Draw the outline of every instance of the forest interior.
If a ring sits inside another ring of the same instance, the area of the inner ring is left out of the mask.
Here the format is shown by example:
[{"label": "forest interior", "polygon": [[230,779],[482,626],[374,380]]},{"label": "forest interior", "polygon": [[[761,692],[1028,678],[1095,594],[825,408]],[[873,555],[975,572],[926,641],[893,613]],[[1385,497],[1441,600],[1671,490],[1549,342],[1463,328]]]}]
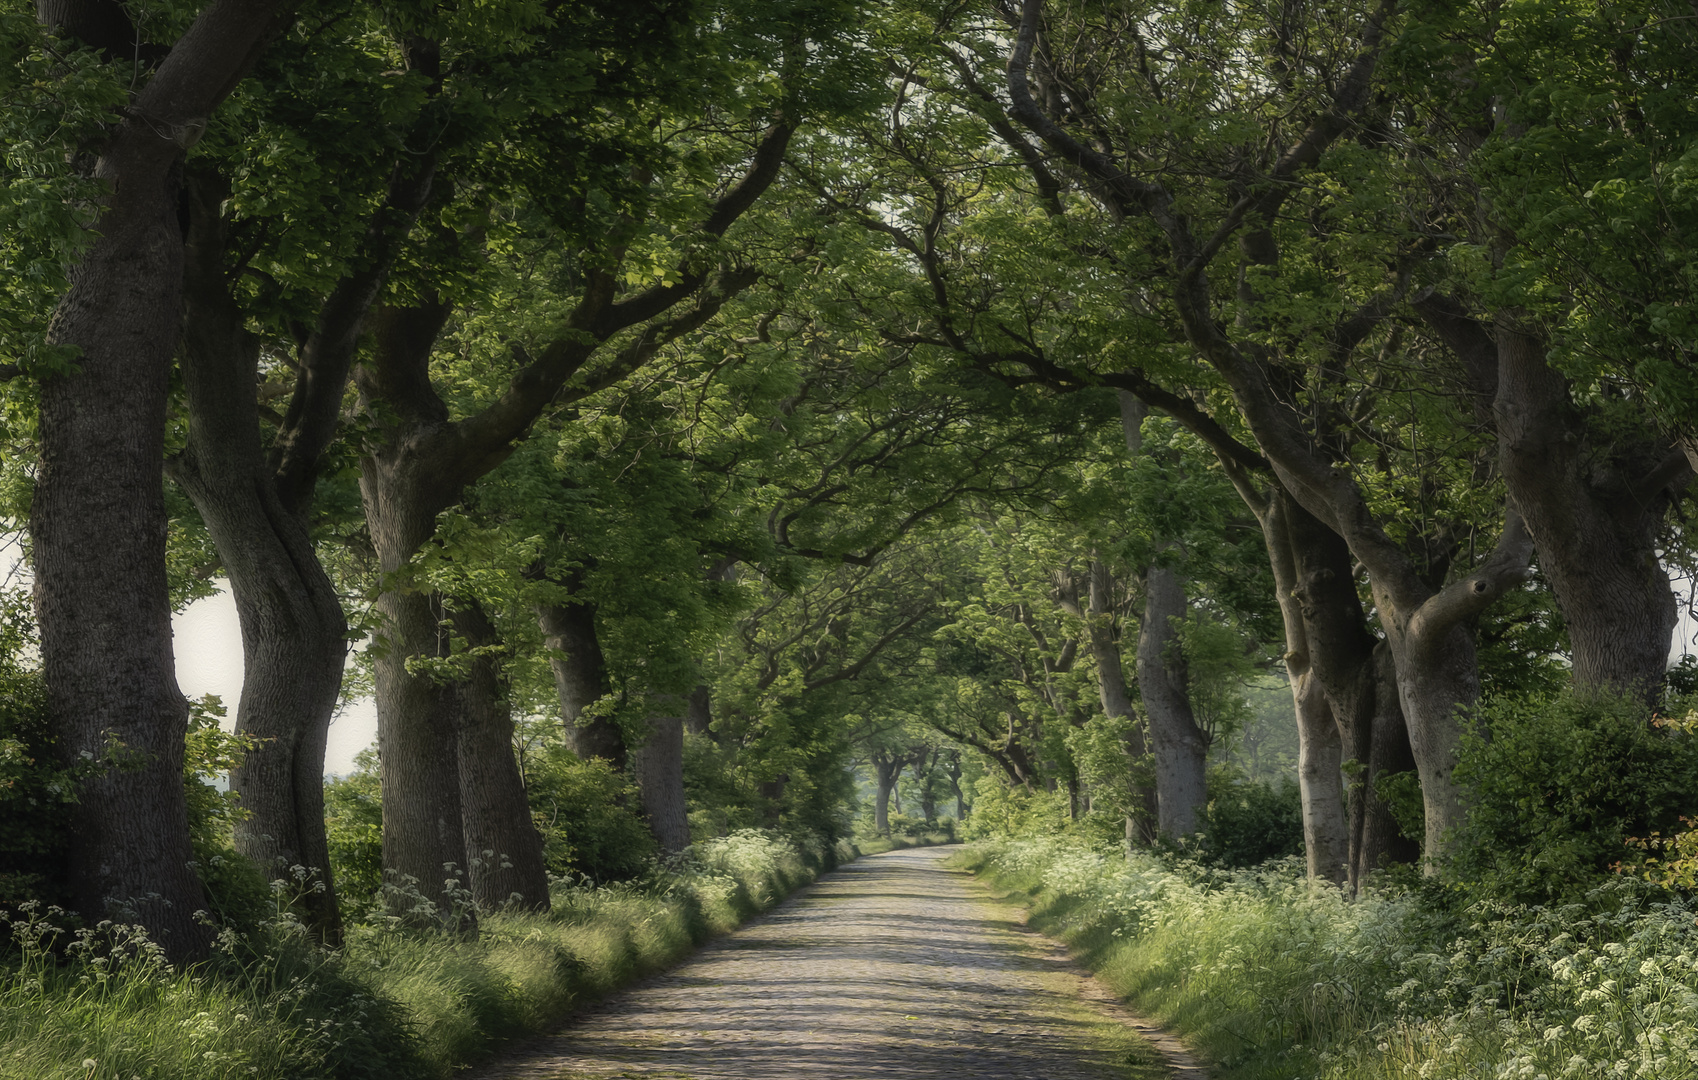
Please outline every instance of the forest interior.
[{"label": "forest interior", "polygon": [[[0,0],[0,524],[21,556],[0,611],[0,1078],[446,1078],[682,957],[858,855],[943,842],[1138,1009],[1185,1038],[1217,1078],[1698,1078],[1698,545],[1687,545],[1698,461],[1698,0]],[[222,590],[233,600],[243,658],[238,700],[183,695],[171,619]],[[348,771],[326,772],[332,719],[370,698],[377,738]]]}]

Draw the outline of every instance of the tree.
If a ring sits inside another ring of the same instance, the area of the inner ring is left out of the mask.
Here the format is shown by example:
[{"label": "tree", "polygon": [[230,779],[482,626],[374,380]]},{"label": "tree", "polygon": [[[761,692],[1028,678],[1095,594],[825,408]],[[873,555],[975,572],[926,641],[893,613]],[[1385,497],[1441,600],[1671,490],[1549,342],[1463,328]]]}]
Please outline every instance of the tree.
[{"label": "tree", "polygon": [[[1399,676],[1399,688],[1422,784],[1427,823],[1426,855],[1441,857],[1448,833],[1464,819],[1464,795],[1450,774],[1460,731],[1456,713],[1476,700],[1479,685],[1470,620],[1524,575],[1531,547],[1521,517],[1511,509],[1493,554],[1467,577],[1440,588],[1428,583],[1376,518],[1357,482],[1321,453],[1298,411],[1275,390],[1277,353],[1254,334],[1267,325],[1258,305],[1283,250],[1274,225],[1280,210],[1298,189],[1294,184],[1356,122],[1370,99],[1375,70],[1383,51],[1389,8],[1360,12],[1356,55],[1336,61],[1327,85],[1296,104],[1306,126],[1294,137],[1268,132],[1279,151],[1245,163],[1242,174],[1214,209],[1215,226],[1204,235],[1178,207],[1169,181],[1145,179],[1128,168],[1128,160],[1093,148],[1075,137],[1055,114],[1063,99],[1058,93],[1047,111],[1033,95],[1029,73],[1035,63],[1056,88],[1069,86],[1080,110],[1099,108],[1075,73],[1050,67],[1053,50],[1035,53],[1040,35],[1063,29],[1046,25],[1044,4],[1030,0],[1023,6],[1008,63],[1008,93],[1015,118],[1050,148],[1090,177],[1098,194],[1119,216],[1151,223],[1173,259],[1168,298],[1188,342],[1222,378],[1281,482],[1299,503],[1338,531],[1368,571]],[[1208,269],[1234,239],[1239,245],[1238,334],[1215,318]],[[1335,323],[1324,340],[1345,353],[1371,331],[1384,304],[1397,300],[1406,286],[1395,284]]]},{"label": "tree", "polygon": [[[202,9],[101,135],[92,172],[104,189],[89,229],[95,237],[76,263],[47,335],[48,344],[74,350],[75,360],[40,375],[39,465],[30,518],[43,669],[58,730],[56,753],[64,763],[99,762],[80,788],[69,866],[78,909],[90,923],[118,914],[143,923],[176,961],[196,958],[207,948],[213,930],[193,918],[204,905],[191,861],[181,779],[187,709],[174,677],[164,552],[166,521],[162,495],[165,421],[170,365],[177,339],[183,257],[177,210],[184,155],[262,50],[283,5],[263,0],[217,0]],[[43,5],[42,16],[71,35],[94,26],[107,46],[123,38],[120,5],[89,0]]]}]

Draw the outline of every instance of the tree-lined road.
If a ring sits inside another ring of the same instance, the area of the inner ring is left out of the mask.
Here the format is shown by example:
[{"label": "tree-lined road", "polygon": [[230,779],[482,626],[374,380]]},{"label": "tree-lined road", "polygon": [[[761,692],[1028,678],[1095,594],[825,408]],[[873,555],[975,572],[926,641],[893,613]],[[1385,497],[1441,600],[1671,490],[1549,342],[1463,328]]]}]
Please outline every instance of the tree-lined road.
[{"label": "tree-lined road", "polygon": [[1113,1003],[1053,942],[1019,924],[1014,908],[992,902],[968,875],[942,865],[950,850],[933,848],[864,858],[837,871],[768,915],[704,948],[692,961],[602,1005],[557,1034],[482,1073],[484,1080],[577,1080],[592,1077],[675,1077],[696,1080],[777,1080],[781,1078],[929,1080],[1152,1080],[1170,1075],[1201,1080],[1205,1074],[1172,1042]]}]

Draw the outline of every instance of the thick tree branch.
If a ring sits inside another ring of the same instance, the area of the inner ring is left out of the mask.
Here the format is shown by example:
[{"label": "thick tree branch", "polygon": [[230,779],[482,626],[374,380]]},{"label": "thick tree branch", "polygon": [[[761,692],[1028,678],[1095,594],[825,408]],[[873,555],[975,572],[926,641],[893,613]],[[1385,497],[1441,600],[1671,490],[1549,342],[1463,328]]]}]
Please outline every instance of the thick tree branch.
[{"label": "thick tree branch", "polygon": [[[1506,513],[1503,531],[1491,555],[1471,574],[1447,586],[1416,608],[1408,622],[1405,636],[1411,648],[1427,648],[1435,655],[1444,647],[1447,631],[1459,624],[1477,617],[1509,589],[1526,579],[1534,545],[1519,512],[1512,507]],[[1419,662],[1430,657],[1415,657]]]},{"label": "thick tree branch", "polygon": [[406,154],[392,168],[386,198],[367,224],[359,263],[337,282],[319,310],[318,320],[300,354],[294,391],[269,454],[280,496],[295,514],[303,514],[311,495],[321,457],[335,435],[345,390],[364,321],[429,196],[436,169],[435,153],[427,152],[418,159]]}]

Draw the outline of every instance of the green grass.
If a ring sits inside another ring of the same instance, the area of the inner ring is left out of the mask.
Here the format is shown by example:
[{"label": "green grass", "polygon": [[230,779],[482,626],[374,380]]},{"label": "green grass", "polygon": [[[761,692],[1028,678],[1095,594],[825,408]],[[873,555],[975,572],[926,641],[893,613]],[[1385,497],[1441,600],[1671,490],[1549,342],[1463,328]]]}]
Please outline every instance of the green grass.
[{"label": "green grass", "polygon": [[1209,1063],[1215,1080],[1480,1080],[1500,1077],[1650,1080],[1689,1080],[1698,1075],[1698,928],[1690,901],[1658,900],[1627,881],[1605,884],[1582,905],[1548,908],[1487,904],[1449,913],[1429,907],[1416,894],[1388,892],[1349,902],[1336,889],[1307,882],[1294,862],[1235,872],[1168,864],[1141,853],[1130,860],[1063,837],[975,844],[958,861],[1032,909],[1032,925],[1065,940],[1108,987],[1184,1038]]},{"label": "green grass", "polygon": [[976,845],[962,854],[961,863],[1031,909],[1031,926],[1062,939],[1111,991],[1182,1037],[1210,1066],[1216,1080],[1289,1080],[1320,1075],[1316,1049],[1363,1030],[1379,1018],[1344,995],[1333,1001],[1311,991],[1327,982],[1316,961],[1333,947],[1327,931],[1343,929],[1349,918],[1341,897],[1301,890],[1274,903],[1248,893],[1185,889],[1161,868],[1151,865],[1138,883],[1149,892],[1106,905],[1088,880],[1093,867],[1068,864],[1067,851],[1049,851],[1050,858],[1005,860],[996,845]]},{"label": "green grass", "polygon": [[[67,952],[43,917],[23,918],[13,924],[14,962],[0,973],[0,1078],[11,1080],[302,1080],[309,1077],[444,1078],[511,1039],[551,1028],[575,1010],[638,978],[675,964],[711,936],[729,931],[813,879],[832,861],[824,851],[806,852],[774,838],[745,833],[701,846],[690,865],[647,885],[557,888],[549,914],[491,913],[475,940],[368,925],[353,928],[343,953],[330,955],[275,927],[259,942],[227,936],[217,959],[191,972],[174,971],[144,942],[119,929],[87,934]],[[835,861],[854,856],[853,848],[840,844]]]}]

